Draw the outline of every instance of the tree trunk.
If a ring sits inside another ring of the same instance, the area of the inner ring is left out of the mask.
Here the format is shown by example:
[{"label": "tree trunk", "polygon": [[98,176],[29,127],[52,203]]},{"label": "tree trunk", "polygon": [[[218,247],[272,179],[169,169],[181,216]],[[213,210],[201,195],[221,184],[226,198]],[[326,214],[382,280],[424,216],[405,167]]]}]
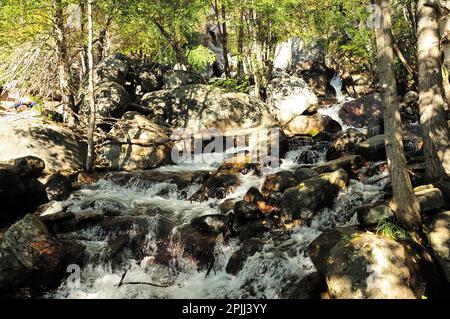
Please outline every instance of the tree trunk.
[{"label": "tree trunk", "polygon": [[226,5],[222,4],[222,11],[221,9],[222,17],[222,38],[221,36],[223,50],[224,66],[225,70],[224,70],[227,77],[230,75],[230,68],[228,56],[228,35],[226,21],[226,11],[225,6]]},{"label": "tree trunk", "polygon": [[64,121],[75,125],[75,118],[71,112],[78,113],[78,110],[75,109],[75,100],[73,90],[73,84],[70,68],[70,64],[67,43],[65,33],[66,31],[63,13],[63,9],[62,0],[53,0],[52,2],[54,30],[55,32],[56,47],[58,59],[58,71],[60,88],[62,100],[61,101],[64,107]]},{"label": "tree trunk", "polygon": [[393,192],[393,198],[391,206],[395,213],[396,218],[404,225],[411,229],[416,230],[420,230],[420,207],[418,201],[413,192],[412,185],[407,169],[407,164],[405,156],[403,152],[403,139],[401,125],[400,108],[397,99],[397,92],[395,76],[392,65],[394,57],[393,43],[393,39],[391,31],[391,9],[389,0],[376,0],[382,11],[382,16],[381,29],[375,29],[378,55],[378,65],[379,77],[381,82],[382,96],[384,107],[384,122],[386,138],[386,149]]},{"label": "tree trunk", "polygon": [[439,30],[436,8],[427,0],[419,0],[417,9],[418,29],[418,53],[419,75],[419,96],[420,120],[423,131],[424,144],[424,148],[427,176],[430,181],[435,181],[445,178],[450,172],[450,150],[449,131],[444,106],[443,89],[442,85],[443,81],[442,76],[440,43]]},{"label": "tree trunk", "polygon": [[238,78],[242,77],[244,73],[243,58],[243,52],[244,30],[243,26],[244,20],[244,16],[243,11],[241,8],[240,15],[239,25],[238,38],[237,42],[238,44],[238,61],[237,68]]},{"label": "tree trunk", "polygon": [[92,172],[94,165],[95,154],[94,147],[94,136],[96,117],[95,95],[94,86],[94,68],[93,45],[93,20],[92,14],[93,0],[88,0],[88,53],[89,75],[89,93],[90,111],[90,115],[88,133],[88,147],[86,165],[86,171],[90,173]]}]

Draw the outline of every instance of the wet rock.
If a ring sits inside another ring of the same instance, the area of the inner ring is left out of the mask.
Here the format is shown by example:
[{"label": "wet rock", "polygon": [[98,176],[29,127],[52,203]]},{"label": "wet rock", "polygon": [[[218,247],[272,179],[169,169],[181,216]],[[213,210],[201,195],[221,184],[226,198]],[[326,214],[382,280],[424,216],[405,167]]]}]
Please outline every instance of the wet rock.
[{"label": "wet rock", "polygon": [[234,212],[234,223],[239,227],[242,225],[244,225],[249,222],[257,220],[263,217],[261,213],[255,204],[250,203],[243,201],[239,201],[235,203]]},{"label": "wet rock", "polygon": [[310,106],[318,103],[318,99],[317,97],[308,85],[302,78],[294,77],[277,77],[270,82],[267,91],[267,102],[270,109],[271,113],[283,126],[296,117],[303,114]]},{"label": "wet rock", "polygon": [[427,234],[428,239],[440,266],[448,282],[450,283],[450,211],[449,211],[438,214],[433,221],[429,227]]},{"label": "wet rock", "polygon": [[208,171],[202,171],[171,173],[159,172],[150,170],[148,171],[120,172],[116,173],[109,173],[103,178],[106,180],[111,181],[121,186],[133,186],[139,188],[149,188],[158,183],[164,183],[175,184],[180,189],[186,188],[189,184],[198,183],[203,184],[211,177],[212,173]]},{"label": "wet rock", "polygon": [[217,215],[206,215],[195,218],[190,222],[191,226],[198,230],[202,232],[208,233],[210,232],[218,234],[224,233],[228,231],[232,224],[232,220],[233,216],[229,215],[215,214]]},{"label": "wet rock", "polygon": [[327,263],[326,281],[331,297],[337,299],[411,299],[420,298],[425,294],[424,283],[426,271],[422,266],[431,262],[430,256],[423,256],[411,248],[413,244],[402,243],[389,239],[368,233],[364,233],[346,242],[335,246],[332,250]]},{"label": "wet rock", "polygon": [[283,219],[286,221],[297,220],[310,221],[320,209],[324,208],[331,205],[341,189],[345,188],[348,180],[348,175],[343,169],[335,172],[321,175],[307,180],[295,187],[287,189],[283,195],[281,206]]},{"label": "wet rock", "polygon": [[339,117],[343,120],[344,124],[358,128],[362,128],[379,124],[383,122],[383,105],[379,94],[373,94],[368,96],[367,96],[344,104],[339,112]]},{"label": "wet rock", "polygon": [[315,267],[323,278],[325,278],[327,269],[327,261],[330,255],[332,250],[337,244],[342,243],[351,238],[359,235],[360,231],[356,227],[352,226],[353,227],[341,227],[328,230],[324,232],[315,240],[308,246],[307,251],[308,255],[311,259]]},{"label": "wet rock", "polygon": [[234,210],[235,202],[236,204],[236,199],[228,199],[219,205],[219,209],[221,213],[226,214],[233,211]]},{"label": "wet rock", "polygon": [[250,221],[240,226],[238,230],[239,234],[239,237],[240,241],[246,241],[246,240],[260,236],[268,232],[273,229],[275,225],[273,221],[269,219],[262,219],[260,220]]},{"label": "wet rock", "polygon": [[20,158],[10,161],[17,173],[17,174],[22,181],[24,180],[35,179],[39,178],[43,173],[45,169],[45,162],[41,159],[37,157],[33,156],[28,156]]},{"label": "wet rock", "polygon": [[233,156],[230,158],[226,159],[222,165],[218,169],[218,171],[228,171],[232,172],[236,174],[243,174],[245,175],[253,173],[259,175],[261,171],[261,163],[253,162],[249,155],[238,154]]},{"label": "wet rock", "polygon": [[237,275],[241,271],[244,266],[247,259],[248,258],[254,255],[258,252],[262,251],[265,243],[262,239],[256,238],[251,238],[243,243],[241,247],[236,251],[233,254],[228,261],[226,268],[226,272],[233,275]]},{"label": "wet rock", "polygon": [[389,219],[395,217],[388,203],[380,202],[362,207],[357,210],[357,215],[358,221],[360,225],[366,227],[375,226],[381,221],[385,219]]},{"label": "wet rock", "polygon": [[311,136],[314,137],[322,133],[336,133],[342,130],[341,125],[330,117],[322,115],[317,113],[317,114],[309,116],[303,115],[298,116],[288,123],[283,128],[285,134],[290,137],[301,135]]},{"label": "wet rock", "polygon": [[197,264],[197,269],[206,269],[214,259],[214,249],[216,242],[217,234],[213,233],[205,233],[201,232],[189,225],[184,225],[175,229],[172,240],[173,245],[178,248],[177,251],[180,251],[183,256],[192,260]]},{"label": "wet rock", "polygon": [[67,266],[71,264],[81,264],[81,260],[84,254],[84,247],[79,244],[64,242],[50,234],[44,224],[35,217],[31,215],[27,216],[9,228],[4,234],[0,246],[0,290],[23,287],[31,287],[43,285],[50,286],[58,285],[63,277],[65,273]]},{"label": "wet rock", "polygon": [[421,186],[414,189],[415,194],[419,202],[422,213],[426,213],[434,211],[437,211],[441,209],[445,206],[445,203],[443,195],[440,189],[432,187],[434,185],[427,185],[425,186]]},{"label": "wet rock", "polygon": [[[115,169],[131,171],[140,169],[143,170],[155,168],[161,165],[171,162],[171,154],[173,145],[167,132],[167,128],[161,126],[149,120],[143,116],[135,112],[127,112],[124,116],[112,129],[109,134],[117,140],[113,140],[104,146],[105,157],[110,168]],[[144,144],[132,141],[145,141]],[[128,143],[122,143],[122,141],[131,141]]]},{"label": "wet rock", "polygon": [[293,173],[299,184],[300,183],[310,178],[317,177],[319,174],[317,172],[309,168],[297,168]]},{"label": "wet rock", "polygon": [[223,199],[232,192],[233,189],[240,184],[239,178],[234,173],[227,171],[218,171],[212,175],[198,191],[190,198],[190,200],[203,202],[208,200],[211,198]]},{"label": "wet rock", "polygon": [[361,168],[364,163],[364,159],[360,156],[356,155],[349,155],[337,159],[314,167],[313,170],[320,174],[332,172],[342,169],[346,171],[347,173],[351,174],[358,169]]},{"label": "wet rock", "polygon": [[379,135],[372,137],[363,142],[359,143],[356,147],[357,154],[361,155],[366,159],[370,161],[376,161],[385,160],[386,158],[385,139],[385,135]]},{"label": "wet rock", "polygon": [[69,177],[67,177],[59,173],[56,173],[50,176],[45,185],[45,189],[47,196],[50,201],[54,200],[57,201],[63,201],[69,197],[72,190],[72,183]]},{"label": "wet rock", "polygon": [[265,196],[273,192],[278,192],[283,193],[287,189],[298,185],[299,181],[293,173],[289,171],[282,171],[272,175],[268,175],[265,180],[262,189],[262,194]]},{"label": "wet rock", "polygon": [[350,128],[349,130],[339,132],[333,140],[331,145],[327,151],[326,158],[329,161],[334,160],[347,155],[351,155],[355,154],[356,150],[356,145],[366,140],[367,139],[366,135],[355,129]]},{"label": "wet rock", "polygon": [[321,282],[319,273],[316,270],[301,279],[294,284],[286,287],[281,291],[280,297],[284,299],[297,299],[304,300],[319,299],[320,294],[321,290]]},{"label": "wet rock", "polygon": [[253,187],[247,191],[247,192],[244,197],[244,201],[248,203],[257,204],[258,202],[265,201],[264,197],[260,191],[257,188]]}]

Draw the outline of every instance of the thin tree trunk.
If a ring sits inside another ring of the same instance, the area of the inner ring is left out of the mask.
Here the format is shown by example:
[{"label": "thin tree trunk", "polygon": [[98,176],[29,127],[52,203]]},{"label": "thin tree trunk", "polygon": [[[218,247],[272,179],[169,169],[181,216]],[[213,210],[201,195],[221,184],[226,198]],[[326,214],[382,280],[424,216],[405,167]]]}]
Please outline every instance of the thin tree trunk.
[{"label": "thin tree trunk", "polygon": [[93,170],[94,164],[95,153],[94,148],[94,136],[96,117],[95,95],[94,86],[94,68],[93,45],[93,23],[92,14],[93,0],[88,0],[88,50],[89,72],[89,92],[90,112],[90,116],[88,132],[88,148],[86,164],[86,171],[90,173]]},{"label": "thin tree trunk", "polygon": [[450,172],[450,147],[449,132],[444,105],[444,100],[443,96],[440,42],[439,29],[436,8],[427,0],[419,0],[417,9],[418,29],[418,53],[419,75],[419,93],[420,121],[423,129],[424,147],[427,177],[431,182],[445,178]]},{"label": "thin tree trunk", "polygon": [[242,77],[244,73],[243,60],[243,51],[244,31],[243,25],[244,21],[244,16],[242,8],[240,11],[239,29],[238,34],[238,42],[237,40],[238,46],[238,62],[237,67],[238,77],[240,78]]},{"label": "thin tree trunk", "polygon": [[412,185],[407,169],[407,164],[405,156],[403,152],[403,139],[401,125],[400,108],[397,99],[397,92],[395,74],[392,67],[394,58],[393,41],[391,30],[391,9],[389,0],[376,0],[382,11],[382,18],[381,29],[375,29],[378,55],[378,65],[379,77],[381,82],[382,96],[384,107],[384,122],[386,137],[386,149],[393,192],[393,199],[391,205],[396,217],[399,221],[410,229],[420,230],[420,207],[418,201],[413,192]]},{"label": "thin tree trunk", "polygon": [[70,70],[70,63],[65,33],[66,31],[63,13],[63,9],[62,0],[53,0],[52,3],[53,14],[57,54],[58,56],[58,71],[60,88],[62,100],[61,101],[65,109],[64,114],[64,121],[75,125],[75,119],[71,112],[78,113],[75,107],[75,100],[73,90],[72,78]]},{"label": "thin tree trunk", "polygon": [[225,6],[222,2],[221,14],[222,12],[222,38],[221,36],[223,51],[225,73],[227,77],[230,75],[230,68],[228,56],[228,35],[226,21],[226,11]]}]

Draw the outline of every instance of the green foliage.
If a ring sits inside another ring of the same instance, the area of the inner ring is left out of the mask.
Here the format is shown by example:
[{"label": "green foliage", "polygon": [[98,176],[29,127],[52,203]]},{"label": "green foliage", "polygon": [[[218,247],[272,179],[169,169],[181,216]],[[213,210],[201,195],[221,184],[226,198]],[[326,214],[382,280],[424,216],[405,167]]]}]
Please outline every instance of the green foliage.
[{"label": "green foliage", "polygon": [[216,87],[218,87],[226,90],[232,92],[239,92],[244,93],[246,92],[248,88],[250,83],[248,78],[239,79],[233,78],[214,78],[210,80],[210,84]]},{"label": "green foliage", "polygon": [[399,226],[393,223],[386,219],[382,219],[377,226],[377,235],[380,235],[387,238],[395,240],[407,240],[411,238],[408,232]]},{"label": "green foliage", "polygon": [[188,57],[188,63],[192,66],[194,70],[199,71],[201,71],[213,64],[216,59],[216,57],[214,53],[208,48],[202,45],[200,45],[195,48],[189,52]]}]

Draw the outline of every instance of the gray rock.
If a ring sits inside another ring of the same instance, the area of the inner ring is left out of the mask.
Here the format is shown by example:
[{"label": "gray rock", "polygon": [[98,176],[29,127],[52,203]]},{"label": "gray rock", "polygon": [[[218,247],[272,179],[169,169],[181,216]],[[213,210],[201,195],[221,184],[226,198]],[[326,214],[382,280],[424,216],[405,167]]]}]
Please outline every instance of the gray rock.
[{"label": "gray rock", "polygon": [[448,282],[450,283],[450,211],[449,211],[438,214],[433,221],[429,227],[427,234],[428,239],[441,268],[443,271]]},{"label": "gray rock", "polygon": [[348,174],[343,170],[339,170],[335,172],[326,174],[306,180],[297,186],[288,189],[284,192],[281,204],[282,212],[282,217],[285,221],[296,220],[300,220],[308,222],[314,217],[319,210],[331,205],[341,189],[345,188],[348,181]]},{"label": "gray rock", "polygon": [[330,161],[346,155],[352,155],[356,153],[356,145],[366,140],[367,139],[366,135],[362,133],[355,129],[347,129],[349,130],[339,132],[333,140],[332,143],[327,151],[326,158]]},{"label": "gray rock", "polygon": [[377,203],[359,208],[357,211],[357,216],[359,224],[362,226],[368,227],[377,225],[381,221],[385,219],[391,219],[394,215],[392,211],[387,203],[381,202],[382,203]]},{"label": "gray rock", "polygon": [[221,89],[206,85],[187,85],[175,89],[153,92],[145,95],[142,100],[141,104],[146,107],[152,112],[153,116],[160,118],[172,127],[186,129],[190,132],[207,132],[207,129],[220,129],[224,134],[227,129],[243,129],[265,127],[271,127],[277,124],[275,120],[269,113],[267,105],[246,94],[227,92]]},{"label": "gray rock", "polygon": [[212,198],[223,199],[233,191],[240,183],[239,177],[236,174],[229,171],[219,171],[214,173],[197,192],[191,196],[190,200],[203,202],[208,200]]},{"label": "gray rock", "polygon": [[432,185],[425,186],[421,186],[414,189],[415,194],[419,202],[422,213],[426,213],[434,211],[437,211],[441,209],[445,206],[445,203],[443,195],[440,189],[436,188]]},{"label": "gray rock", "polygon": [[171,70],[164,73],[162,80],[164,89],[172,89],[187,85],[194,84],[201,84],[205,83],[201,76],[190,71],[178,70]]},{"label": "gray rock", "polygon": [[371,126],[383,123],[383,106],[381,100],[380,94],[373,94],[344,104],[339,112],[339,117],[343,120],[344,124],[358,128],[362,128]]},{"label": "gray rock", "polygon": [[34,156],[44,161],[47,171],[52,172],[58,171],[65,172],[70,172],[77,171],[83,168],[85,157],[85,146],[71,130],[56,124],[51,123],[39,117],[28,117],[26,118],[15,115],[10,117],[0,117],[0,161],[6,161],[20,157]]},{"label": "gray rock", "polygon": [[63,242],[50,234],[44,224],[35,217],[31,215],[27,216],[12,226],[4,233],[2,241],[0,245],[0,289],[9,288],[31,287],[42,284],[47,285],[58,284],[63,277],[67,266],[71,264],[79,264],[84,254],[84,247],[78,244]]},{"label": "gray rock", "polygon": [[370,161],[374,161],[385,160],[386,158],[385,139],[385,135],[377,135],[366,140],[356,145],[356,150],[357,154],[361,155],[366,159]]},{"label": "gray rock", "polygon": [[[112,141],[104,146],[105,157],[110,168],[129,171],[151,169],[167,163],[171,163],[171,155],[173,144],[170,140],[170,137],[167,128],[161,126],[134,112],[129,112],[124,115],[122,120],[115,125],[109,134],[121,142]],[[132,141],[143,141],[143,145]],[[128,143],[121,143],[124,141],[131,141]]]},{"label": "gray rock", "polygon": [[45,188],[47,196],[50,201],[54,200],[57,201],[62,201],[68,198],[72,189],[72,183],[69,177],[67,177],[59,173],[56,173],[50,176],[45,185]]},{"label": "gray rock", "polygon": [[351,175],[354,170],[361,168],[364,163],[364,159],[360,156],[356,155],[348,155],[326,163],[315,166],[313,170],[320,174],[328,173],[336,171],[340,169],[344,170]]},{"label": "gray rock", "polygon": [[317,113],[318,114],[307,116],[309,115],[301,115],[294,118],[282,128],[287,136],[290,137],[301,135],[310,136],[314,137],[321,133],[336,133],[342,130],[342,128],[340,124],[332,119],[331,117],[322,115]]},{"label": "gray rock", "polygon": [[314,93],[303,79],[295,77],[278,77],[271,81],[267,89],[267,102],[272,115],[279,121],[281,125],[285,125],[295,117],[303,114],[307,109],[313,105],[318,104],[317,96]]},{"label": "gray rock", "polygon": [[423,258],[419,253],[411,251],[408,246],[390,239],[368,233],[364,233],[346,242],[335,246],[332,250],[327,263],[326,281],[331,297],[337,299],[414,299],[423,296],[424,290],[420,279],[424,270],[419,267]]},{"label": "gray rock", "polygon": [[253,238],[244,242],[240,248],[236,251],[233,254],[228,261],[226,268],[226,272],[233,275],[237,275],[241,271],[244,266],[247,259],[248,258],[254,255],[258,252],[262,250],[265,243],[263,240],[257,238]]}]

